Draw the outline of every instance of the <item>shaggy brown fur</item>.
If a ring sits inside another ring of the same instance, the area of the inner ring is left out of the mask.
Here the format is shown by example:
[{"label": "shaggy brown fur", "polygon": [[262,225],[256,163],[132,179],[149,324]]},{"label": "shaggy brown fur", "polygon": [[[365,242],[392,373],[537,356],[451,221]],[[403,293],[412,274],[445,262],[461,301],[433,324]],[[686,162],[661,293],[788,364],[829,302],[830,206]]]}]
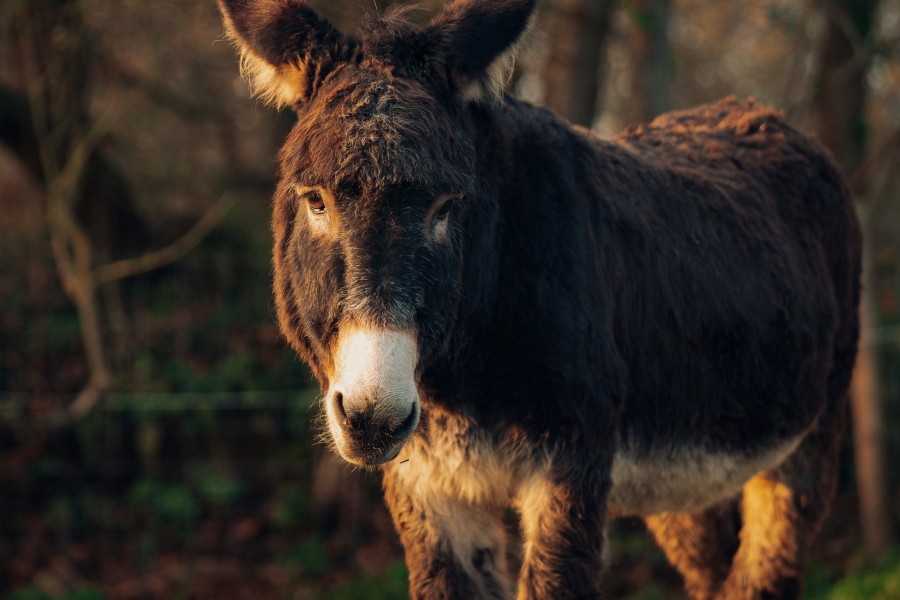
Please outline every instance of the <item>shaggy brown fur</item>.
[{"label": "shaggy brown fur", "polygon": [[847,188],[823,148],[766,107],[733,99],[670,114],[605,141],[545,111],[497,92],[501,66],[531,17],[534,0],[457,0],[422,29],[394,17],[375,19],[356,35],[341,34],[299,0],[219,0],[229,33],[236,40],[255,90],[269,103],[292,106],[298,119],[280,154],[281,178],[274,200],[274,286],[281,330],[322,384],[327,425],[337,451],[352,463],[383,468],[385,497],[405,549],[413,598],[509,598],[511,588],[501,515],[510,505],[520,513],[524,553],[518,584],[519,599],[598,598],[607,516],[642,515],[695,599],[734,600],[799,597],[803,560],[833,495],[838,443],[858,334],[860,237]]}]

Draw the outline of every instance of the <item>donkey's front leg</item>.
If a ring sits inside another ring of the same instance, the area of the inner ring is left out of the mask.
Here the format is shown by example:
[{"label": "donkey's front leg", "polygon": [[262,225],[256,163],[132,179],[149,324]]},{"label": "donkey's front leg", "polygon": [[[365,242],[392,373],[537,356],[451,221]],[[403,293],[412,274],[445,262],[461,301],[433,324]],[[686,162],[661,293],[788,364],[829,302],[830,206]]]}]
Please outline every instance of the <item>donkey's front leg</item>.
[{"label": "donkey's front leg", "polygon": [[501,510],[475,505],[449,497],[423,482],[412,490],[403,478],[395,477],[390,469],[386,469],[384,481],[385,499],[404,547],[406,562],[410,572],[410,597],[416,599],[507,600],[511,586],[507,576],[505,534]]},{"label": "donkey's front leg", "polygon": [[606,497],[609,487],[609,468],[586,468],[586,464],[568,465],[553,464],[546,470],[532,477],[520,490],[517,499],[525,542],[523,562],[519,580],[518,600],[543,600],[588,599],[600,597],[600,581],[605,530]]}]

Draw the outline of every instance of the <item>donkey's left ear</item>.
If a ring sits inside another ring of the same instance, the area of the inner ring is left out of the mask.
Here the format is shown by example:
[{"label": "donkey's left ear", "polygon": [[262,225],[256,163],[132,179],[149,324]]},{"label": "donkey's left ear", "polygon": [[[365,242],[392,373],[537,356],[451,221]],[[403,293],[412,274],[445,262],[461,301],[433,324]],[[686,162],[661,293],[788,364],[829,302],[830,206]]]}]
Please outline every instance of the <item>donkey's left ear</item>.
[{"label": "donkey's left ear", "polygon": [[458,0],[448,5],[430,24],[427,31],[436,40],[448,68],[451,81],[464,99],[471,100],[495,99],[500,97],[513,66],[517,41],[528,27],[535,9],[536,0]]},{"label": "donkey's left ear", "polygon": [[346,60],[352,53],[355,42],[336,29],[326,20],[321,18],[301,0],[217,0],[228,34],[240,48],[242,71],[249,81],[252,91],[266,103],[279,108],[286,105],[297,105],[307,100],[321,81],[339,61]]}]

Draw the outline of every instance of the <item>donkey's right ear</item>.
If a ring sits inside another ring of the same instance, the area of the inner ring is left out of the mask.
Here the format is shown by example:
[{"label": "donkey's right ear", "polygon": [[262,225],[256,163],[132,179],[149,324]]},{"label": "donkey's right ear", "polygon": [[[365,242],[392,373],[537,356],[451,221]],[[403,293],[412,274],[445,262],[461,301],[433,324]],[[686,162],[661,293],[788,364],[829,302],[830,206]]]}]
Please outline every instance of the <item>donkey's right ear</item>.
[{"label": "donkey's right ear", "polygon": [[270,105],[277,107],[301,104],[311,96],[316,88],[337,63],[350,57],[356,44],[354,40],[345,36],[300,0],[218,0],[218,5],[223,16],[227,32],[241,51],[241,68],[254,94]]}]

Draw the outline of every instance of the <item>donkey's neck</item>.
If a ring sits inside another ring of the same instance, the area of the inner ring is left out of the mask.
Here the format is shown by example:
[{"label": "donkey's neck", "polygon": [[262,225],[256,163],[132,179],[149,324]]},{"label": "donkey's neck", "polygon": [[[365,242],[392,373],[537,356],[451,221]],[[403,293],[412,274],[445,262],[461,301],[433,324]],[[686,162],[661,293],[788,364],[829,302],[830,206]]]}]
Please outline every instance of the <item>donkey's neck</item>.
[{"label": "donkey's neck", "polygon": [[608,144],[589,134],[587,130],[573,125],[548,110],[507,95],[500,106],[472,107],[471,114],[477,135],[479,170],[479,176],[490,180],[500,195],[521,194],[523,185],[530,181],[551,176],[557,178],[568,173],[574,175],[581,168],[588,168],[599,148],[598,144]]}]

